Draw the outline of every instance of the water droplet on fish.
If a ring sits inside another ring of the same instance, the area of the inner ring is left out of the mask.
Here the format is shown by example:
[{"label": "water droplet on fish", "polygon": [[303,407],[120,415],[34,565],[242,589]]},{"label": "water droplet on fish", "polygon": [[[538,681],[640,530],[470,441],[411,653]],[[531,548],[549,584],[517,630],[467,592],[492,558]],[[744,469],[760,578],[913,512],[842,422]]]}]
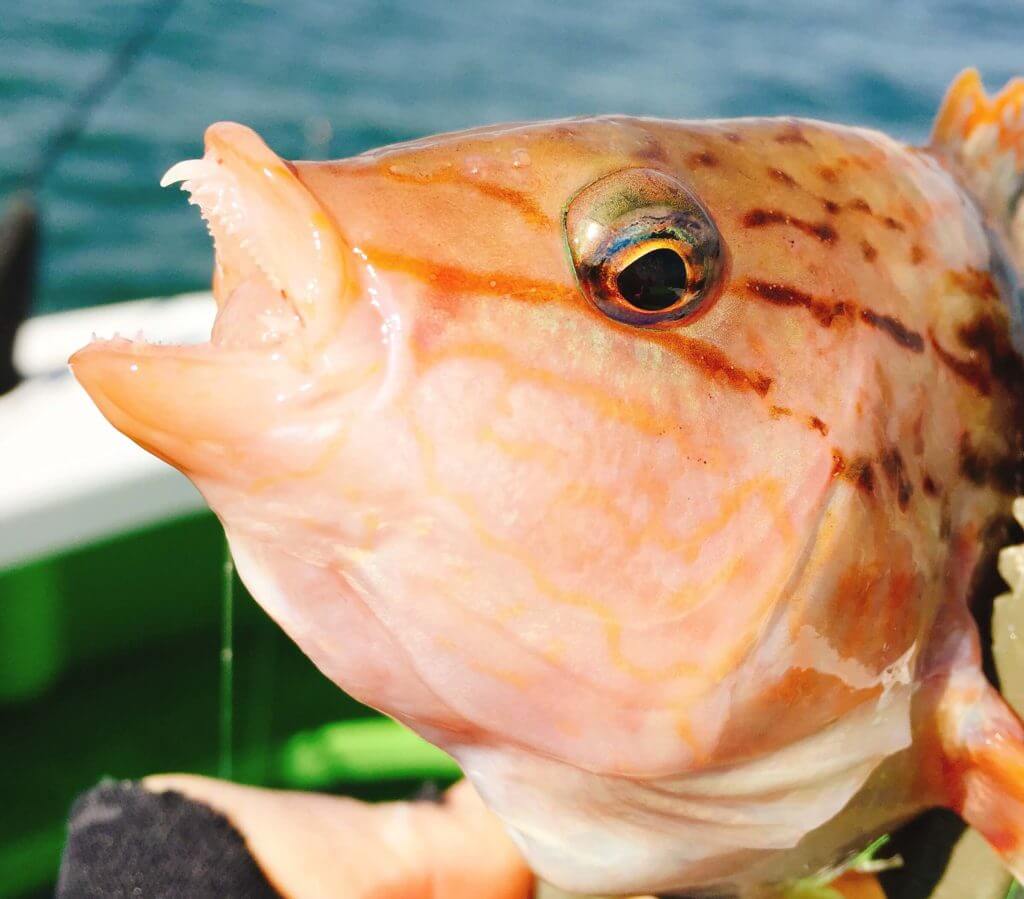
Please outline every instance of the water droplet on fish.
[{"label": "water droplet on fish", "polygon": [[492,288],[495,288],[497,283],[496,280],[490,280],[488,285]]},{"label": "water droplet on fish", "polygon": [[520,148],[512,151],[512,161],[513,167],[518,168],[528,167],[532,162],[528,153],[525,149]]}]

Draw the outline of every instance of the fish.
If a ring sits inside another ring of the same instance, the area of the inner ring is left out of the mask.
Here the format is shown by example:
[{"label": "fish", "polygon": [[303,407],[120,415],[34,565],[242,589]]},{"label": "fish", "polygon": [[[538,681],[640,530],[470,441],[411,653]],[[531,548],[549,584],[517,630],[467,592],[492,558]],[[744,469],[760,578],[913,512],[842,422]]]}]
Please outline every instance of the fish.
[{"label": "fish", "polygon": [[758,896],[833,865],[928,807],[947,806],[984,835],[1013,873],[1024,878],[1024,727],[987,676],[975,615],[985,614],[978,587],[1009,532],[1011,500],[1022,490],[1022,296],[1016,280],[1024,257],[1024,80],[989,98],[973,69],[953,82],[926,146],[910,146],[873,130],[796,118],[679,121],[613,116],[491,126],[398,144],[335,162],[284,161],[245,125],[219,122],[206,131],[204,156],[174,165],[162,183],[181,183],[213,235],[216,318],[209,343],[179,347],[118,338],[94,341],[71,357],[71,371],[114,427],[191,478],[223,525],[239,574],[255,598],[332,682],[451,753],[539,877],[571,892]]}]

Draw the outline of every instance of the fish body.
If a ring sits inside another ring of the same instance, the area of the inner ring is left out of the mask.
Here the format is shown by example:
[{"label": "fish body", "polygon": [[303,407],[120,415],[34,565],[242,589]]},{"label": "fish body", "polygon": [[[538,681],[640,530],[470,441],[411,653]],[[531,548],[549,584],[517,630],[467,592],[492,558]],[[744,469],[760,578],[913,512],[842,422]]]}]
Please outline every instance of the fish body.
[{"label": "fish body", "polygon": [[970,73],[953,87],[929,148],[912,148],[873,131],[790,118],[687,122],[611,117],[492,127],[425,139],[330,163],[283,162],[248,128],[223,123],[208,130],[205,156],[172,169],[207,219],[216,247],[217,322],[209,345],[173,348],[117,339],[93,343],[71,359],[74,372],[114,426],[189,475],[223,522],[240,574],[255,597],[335,683],[450,751],[542,877],[570,890],[600,893],[724,889],[744,894],[825,868],[875,835],[932,805],[952,806],[988,837],[1019,874],[1024,831],[1022,726],[985,679],[969,600],[1019,487],[1022,415],[1016,202],[1024,140],[1018,86],[989,102]]}]

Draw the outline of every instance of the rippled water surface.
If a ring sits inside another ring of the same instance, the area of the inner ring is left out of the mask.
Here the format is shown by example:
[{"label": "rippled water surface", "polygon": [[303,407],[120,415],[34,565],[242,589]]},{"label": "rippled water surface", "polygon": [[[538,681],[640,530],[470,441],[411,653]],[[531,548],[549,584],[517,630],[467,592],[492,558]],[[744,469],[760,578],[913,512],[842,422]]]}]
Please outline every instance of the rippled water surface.
[{"label": "rippled water surface", "polygon": [[[470,2],[294,0],[286,4],[184,0],[157,38],[92,118],[89,127],[46,180],[39,196],[45,223],[44,265],[37,307],[43,311],[194,288],[207,282],[211,254],[205,232],[178,192],[159,189],[157,179],[173,161],[200,153],[202,130],[212,120],[235,119],[252,125],[285,157],[344,156],[392,141],[489,122],[606,112],[692,117],[790,113],[872,125],[910,139],[923,139],[944,88],[959,69],[976,64],[991,87],[1024,70],[1024,5],[1018,0],[829,3],[809,0],[623,3],[619,0],[567,3],[518,0],[497,4]],[[0,197],[16,188],[81,86],[101,70],[147,4],[72,0],[26,3],[0,0]]]}]

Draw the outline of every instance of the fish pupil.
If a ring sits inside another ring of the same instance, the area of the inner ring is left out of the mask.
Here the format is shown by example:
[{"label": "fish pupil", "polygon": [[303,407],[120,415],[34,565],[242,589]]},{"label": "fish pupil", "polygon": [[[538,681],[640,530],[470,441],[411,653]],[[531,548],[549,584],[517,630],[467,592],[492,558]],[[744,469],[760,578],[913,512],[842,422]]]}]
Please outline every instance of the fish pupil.
[{"label": "fish pupil", "polygon": [[686,290],[688,282],[687,266],[678,253],[668,248],[658,248],[647,253],[632,262],[617,275],[616,281],[620,294],[631,305],[646,312],[663,310],[675,304]]}]

